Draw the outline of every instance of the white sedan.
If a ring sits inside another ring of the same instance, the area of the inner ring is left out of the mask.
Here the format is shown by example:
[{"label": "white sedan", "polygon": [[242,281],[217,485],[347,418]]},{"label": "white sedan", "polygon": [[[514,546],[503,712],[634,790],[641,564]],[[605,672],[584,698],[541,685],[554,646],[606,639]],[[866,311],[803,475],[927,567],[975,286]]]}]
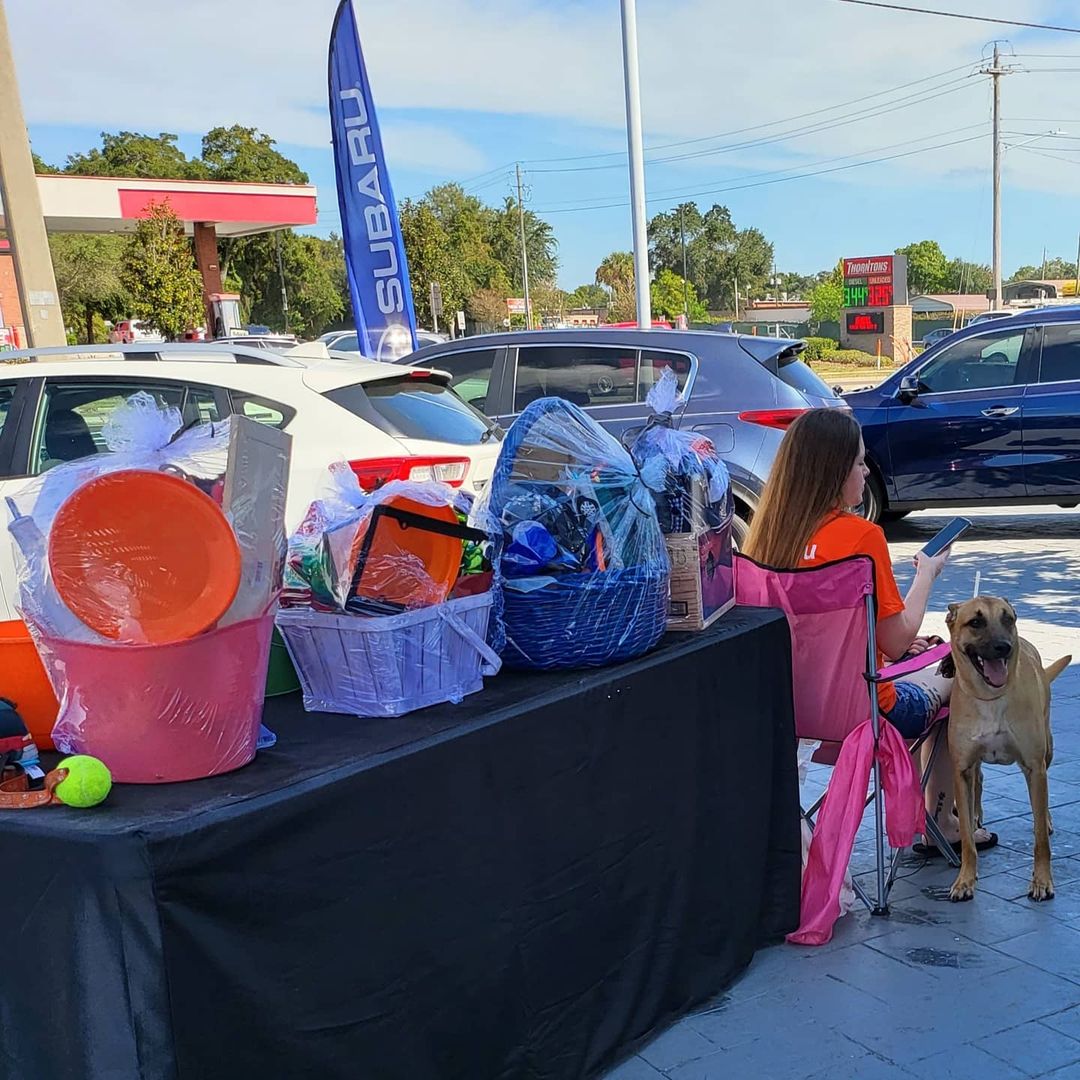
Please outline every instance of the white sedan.
[{"label": "white sedan", "polygon": [[327,464],[347,459],[365,487],[372,488],[390,479],[439,480],[475,493],[489,482],[500,447],[499,427],[456,396],[443,373],[413,371],[369,361],[332,359],[312,363],[267,351],[214,345],[136,345],[26,350],[0,354],[0,560],[0,622],[17,618],[14,550],[6,529],[7,513],[3,499],[55,465],[106,450],[100,431],[111,411],[140,389],[180,410],[185,423],[219,420],[236,413],[287,430],[293,437],[286,526],[294,529],[324,482]]}]

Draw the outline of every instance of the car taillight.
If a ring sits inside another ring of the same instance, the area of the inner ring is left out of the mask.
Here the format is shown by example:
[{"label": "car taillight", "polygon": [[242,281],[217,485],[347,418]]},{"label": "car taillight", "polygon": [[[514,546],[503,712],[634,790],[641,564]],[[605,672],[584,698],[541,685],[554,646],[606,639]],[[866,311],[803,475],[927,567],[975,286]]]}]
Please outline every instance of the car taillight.
[{"label": "car taillight", "polygon": [[393,480],[403,480],[417,482],[436,481],[445,483],[452,487],[459,487],[466,477],[470,462],[470,458],[409,456],[404,457],[369,459],[350,461],[349,466],[357,477],[362,488],[369,491],[374,490]]},{"label": "car taillight", "polygon": [[800,415],[809,410],[796,408],[797,409],[775,409],[747,411],[739,414],[739,419],[743,421],[777,429],[787,429]]}]

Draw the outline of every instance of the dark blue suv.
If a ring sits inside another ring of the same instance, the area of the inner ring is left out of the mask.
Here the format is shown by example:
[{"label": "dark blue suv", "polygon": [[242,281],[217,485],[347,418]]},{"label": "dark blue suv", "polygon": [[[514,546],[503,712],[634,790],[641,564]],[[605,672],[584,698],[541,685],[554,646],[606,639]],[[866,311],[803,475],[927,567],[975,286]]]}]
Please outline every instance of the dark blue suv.
[{"label": "dark blue suv", "polygon": [[1073,507],[1080,504],[1080,306],[1037,309],[961,330],[930,348],[876,388],[844,395],[862,426],[871,474],[867,487],[865,513],[874,520],[896,519],[913,510],[938,506],[1046,504]]},{"label": "dark blue suv", "polygon": [[806,408],[845,405],[799,358],[806,344],[800,341],[712,332],[603,327],[506,333],[464,338],[424,348],[397,362],[447,370],[458,395],[506,428],[533,399],[557,395],[582,407],[611,433],[627,444],[648,420],[646,395],[664,369],[674,371],[687,403],[675,420],[679,427],[707,434],[729,467],[736,504],[735,540],[741,542],[786,427]]}]

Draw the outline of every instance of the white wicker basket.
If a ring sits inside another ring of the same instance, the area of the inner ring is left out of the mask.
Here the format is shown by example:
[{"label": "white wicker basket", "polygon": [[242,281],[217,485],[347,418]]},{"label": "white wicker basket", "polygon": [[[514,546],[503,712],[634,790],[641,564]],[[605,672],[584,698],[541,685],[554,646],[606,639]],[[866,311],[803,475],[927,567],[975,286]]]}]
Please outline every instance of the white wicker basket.
[{"label": "white wicker basket", "polygon": [[442,702],[458,702],[466,695],[482,690],[484,675],[494,675],[500,668],[499,656],[485,643],[492,601],[490,592],[396,615],[373,617],[321,613],[305,609],[282,609],[276,620],[301,682],[306,710],[341,713],[367,717],[396,716]]}]

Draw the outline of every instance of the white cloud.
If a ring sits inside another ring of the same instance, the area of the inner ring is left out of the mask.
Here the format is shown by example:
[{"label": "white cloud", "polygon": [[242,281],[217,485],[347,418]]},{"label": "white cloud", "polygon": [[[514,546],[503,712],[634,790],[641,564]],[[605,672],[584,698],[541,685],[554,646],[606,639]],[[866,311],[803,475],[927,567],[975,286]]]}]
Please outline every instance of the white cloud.
[{"label": "white cloud", "polygon": [[[325,99],[326,48],[334,0],[188,0],[182,5],[155,0],[7,0],[28,123],[201,132],[218,123],[252,123],[286,144],[328,145]],[[1005,27],[858,8],[828,0],[758,0],[750,5],[701,0],[644,0],[639,6],[644,115],[651,143],[739,129],[853,100],[847,115],[880,101],[876,92],[959,66],[958,78],[972,71],[987,39]],[[394,159],[417,168],[476,171],[490,166],[461,112],[543,117],[596,129],[598,153],[620,144],[623,96],[618,14],[614,3],[524,1],[512,7],[491,0],[357,0],[357,13],[377,102],[385,110],[447,110],[457,128],[384,117],[384,134]],[[677,187],[684,167],[721,183],[738,169],[760,169],[854,153],[989,119],[989,79],[973,76],[970,87],[918,106],[785,142],[779,146],[697,159],[659,174],[656,188]],[[1030,74],[1004,80],[1005,116],[1041,118],[1012,126],[1026,132],[1066,126],[1080,73]],[[835,175],[878,183],[917,175],[947,182],[986,172],[989,138],[879,168]],[[1011,181],[1050,191],[1072,191],[1075,166],[1017,152],[1008,158]],[[953,0],[952,7],[990,16],[1037,21],[1054,13],[1049,0]],[[1009,30],[1019,52],[1080,53],[1080,47],[1058,37]],[[625,186],[623,173],[611,169],[612,190]],[[1024,58],[1029,67],[1068,65]],[[783,126],[733,139],[786,130]],[[1080,137],[1080,115],[1070,130]]]}]

